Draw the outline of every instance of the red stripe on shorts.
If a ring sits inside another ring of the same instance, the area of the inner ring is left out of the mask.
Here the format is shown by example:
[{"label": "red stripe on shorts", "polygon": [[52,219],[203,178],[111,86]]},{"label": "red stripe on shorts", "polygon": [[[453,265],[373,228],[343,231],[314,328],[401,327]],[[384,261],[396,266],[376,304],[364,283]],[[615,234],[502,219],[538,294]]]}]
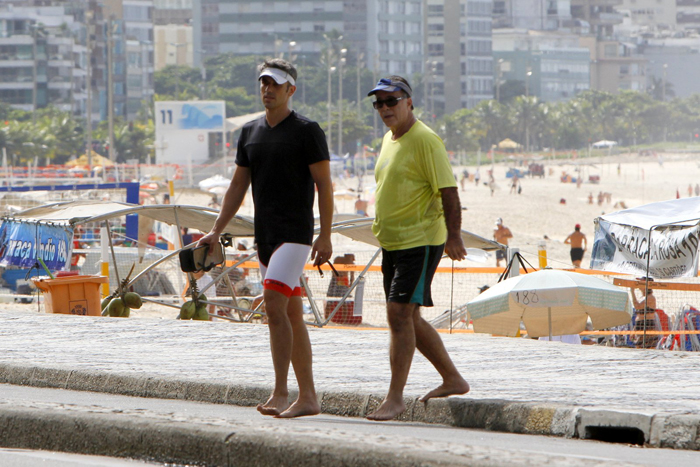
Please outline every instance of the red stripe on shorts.
[{"label": "red stripe on shorts", "polygon": [[293,289],[287,285],[279,281],[272,279],[265,279],[264,284],[264,289],[269,290],[273,290],[278,292],[286,296],[286,297],[290,297],[293,293]]}]

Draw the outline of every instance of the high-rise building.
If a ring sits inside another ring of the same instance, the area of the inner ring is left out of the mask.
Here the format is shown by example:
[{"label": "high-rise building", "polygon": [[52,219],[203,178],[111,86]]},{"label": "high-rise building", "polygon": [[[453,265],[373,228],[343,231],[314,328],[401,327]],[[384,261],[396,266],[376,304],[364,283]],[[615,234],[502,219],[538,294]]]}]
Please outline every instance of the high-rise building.
[{"label": "high-rise building", "polygon": [[[344,2],[340,0],[315,1],[249,1],[220,0],[218,6],[219,52],[245,55],[254,54],[269,56],[287,56],[292,53],[318,57],[325,46],[324,36],[335,31],[344,35],[346,23]],[[347,34],[342,41],[364,40],[357,22],[358,13],[356,10],[348,20],[355,30]],[[195,49],[197,46],[197,20],[195,15]],[[347,2],[359,7],[363,6],[361,2]],[[199,0],[204,7],[204,0]],[[204,44],[204,34],[201,40]]]},{"label": "high-rise building", "polygon": [[145,103],[150,103],[154,94],[153,85],[154,60],[153,43],[153,0],[103,0],[106,20],[111,27],[107,30],[108,38],[113,44],[111,53],[112,61],[111,75],[114,104],[114,115],[123,117],[129,120],[136,118],[139,111]]},{"label": "high-rise building", "polygon": [[646,90],[647,82],[645,71],[648,65],[648,59],[638,53],[634,45],[628,44],[613,40],[603,40],[592,36],[580,38],[580,42],[583,47],[587,47],[590,51],[591,65],[591,89],[600,90],[612,93],[617,93],[624,90],[641,91]]},{"label": "high-rise building", "polygon": [[462,0],[458,2],[443,0],[427,0],[426,35],[427,51],[426,74],[426,104],[431,114],[440,115],[444,113],[452,113],[461,108],[472,108],[480,101],[493,98],[492,22],[491,17],[492,5],[490,0]]},{"label": "high-rise building", "polygon": [[[250,3],[267,4],[271,2],[247,2],[232,0],[193,0],[192,13],[193,61],[195,66],[201,67],[206,58],[225,52],[220,47],[221,43],[235,42],[235,38],[229,37],[229,33],[237,30],[235,18],[229,16],[225,18],[227,11],[238,11],[238,3],[244,5]],[[228,23],[226,28],[222,28],[222,23]]]},{"label": "high-rise building", "polygon": [[[626,16],[633,27],[653,27],[674,28],[676,25],[676,12],[677,6],[674,0],[667,1],[649,0],[622,0],[622,3],[615,9]],[[700,2],[694,2],[699,5]]]},{"label": "high-rise building", "polygon": [[493,0],[493,28],[514,28],[540,30],[556,30],[566,25],[571,18],[571,9],[570,0]]},{"label": "high-rise building", "polygon": [[193,0],[154,0],[154,26],[176,24],[179,25],[191,25],[193,17]]},{"label": "high-rise building", "polygon": [[51,105],[78,116],[84,115],[86,103],[86,47],[77,42],[74,38],[84,26],[76,22],[72,16],[66,14],[63,7],[16,7],[9,5],[0,8],[0,101],[10,104],[17,108],[30,111]]},{"label": "high-rise building", "polygon": [[[700,32],[700,1],[696,0],[675,0],[676,6],[676,20],[678,27],[685,29],[692,29]],[[670,3],[674,0],[666,0]]]},{"label": "high-rise building", "polygon": [[493,42],[495,66],[496,86],[500,86],[507,81],[518,81],[525,84],[525,94],[538,97],[543,101],[551,102],[567,100],[590,87],[590,53],[588,49],[579,45],[579,36],[573,33],[554,31],[541,31],[503,28],[493,31]]},{"label": "high-rise building", "polygon": [[622,23],[623,18],[622,14],[616,11],[616,7],[620,6],[623,0],[570,0],[571,4],[571,14],[572,18],[589,23],[591,28],[590,33],[601,39],[612,38],[614,26]]},{"label": "high-rise building", "polygon": [[423,2],[414,0],[381,0],[367,3],[368,14],[367,19],[367,62],[369,66],[380,74],[397,74],[409,78],[416,73],[422,73],[424,69],[424,6]]}]

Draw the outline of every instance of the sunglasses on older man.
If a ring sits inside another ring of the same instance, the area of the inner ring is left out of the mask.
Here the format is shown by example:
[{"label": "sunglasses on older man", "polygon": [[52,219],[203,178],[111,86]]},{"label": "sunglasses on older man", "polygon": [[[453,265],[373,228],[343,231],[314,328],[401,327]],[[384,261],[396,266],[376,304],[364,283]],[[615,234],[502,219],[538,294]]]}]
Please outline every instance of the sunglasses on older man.
[{"label": "sunglasses on older man", "polygon": [[394,97],[390,97],[384,100],[378,100],[373,102],[372,104],[374,108],[375,109],[379,109],[383,107],[385,105],[388,107],[395,107],[398,103],[399,101],[408,98],[404,96],[405,97],[400,97],[398,98]]}]

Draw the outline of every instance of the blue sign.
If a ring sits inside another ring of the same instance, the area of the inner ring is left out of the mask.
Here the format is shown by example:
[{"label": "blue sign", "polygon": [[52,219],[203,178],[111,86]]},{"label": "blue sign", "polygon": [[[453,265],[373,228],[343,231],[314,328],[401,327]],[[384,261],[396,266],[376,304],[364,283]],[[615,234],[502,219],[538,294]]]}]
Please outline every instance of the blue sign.
[{"label": "blue sign", "polygon": [[27,268],[31,268],[38,263],[37,258],[41,258],[51,271],[65,270],[72,253],[72,245],[73,229],[69,226],[60,226],[32,223],[9,221],[5,220],[0,227],[0,266],[6,266],[10,265]]}]

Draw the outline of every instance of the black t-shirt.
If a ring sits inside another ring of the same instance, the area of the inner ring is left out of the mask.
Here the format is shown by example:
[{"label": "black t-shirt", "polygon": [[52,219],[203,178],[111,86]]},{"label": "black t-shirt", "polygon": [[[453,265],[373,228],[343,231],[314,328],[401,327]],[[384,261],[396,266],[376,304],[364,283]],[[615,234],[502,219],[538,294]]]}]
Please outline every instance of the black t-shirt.
[{"label": "black t-shirt", "polygon": [[317,162],[330,159],[324,132],[317,123],[297,114],[294,110],[290,115],[272,129],[264,117],[244,125],[238,144],[236,164],[250,169],[255,213],[255,238],[257,243],[277,244],[285,242],[312,245],[314,221],[313,217],[314,183],[308,166]]}]

